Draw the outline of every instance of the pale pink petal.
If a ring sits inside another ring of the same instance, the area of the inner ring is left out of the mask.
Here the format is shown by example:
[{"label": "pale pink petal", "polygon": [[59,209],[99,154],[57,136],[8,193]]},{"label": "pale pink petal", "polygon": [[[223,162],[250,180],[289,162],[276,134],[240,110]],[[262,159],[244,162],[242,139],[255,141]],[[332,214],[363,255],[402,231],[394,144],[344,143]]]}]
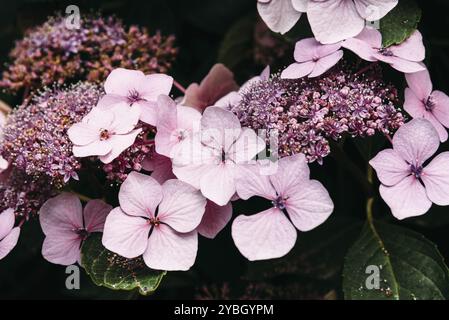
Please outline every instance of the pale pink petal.
[{"label": "pale pink petal", "polygon": [[131,90],[136,90],[136,86],[140,83],[145,81],[145,76],[142,71],[134,70],[130,70],[122,68],[117,68],[112,71],[107,78],[104,85],[105,92],[108,94],[113,94],[127,97]]},{"label": "pale pink petal", "polygon": [[316,62],[314,67],[312,71],[308,76],[311,77],[316,77],[321,75],[327,71],[335,65],[343,56],[343,50],[339,50],[327,56],[321,58]]},{"label": "pale pink petal", "polygon": [[1,173],[6,170],[9,166],[9,162],[6,160],[1,156],[0,157],[0,173]]},{"label": "pale pink petal", "polygon": [[431,98],[435,104],[433,108],[432,107],[432,112],[436,119],[440,122],[446,127],[449,127],[449,97],[443,92],[436,90],[431,93]]},{"label": "pale pink petal", "polygon": [[236,171],[236,182],[235,180],[237,194],[241,199],[246,200],[254,196],[259,196],[273,201],[276,197],[276,192],[273,187],[270,181],[269,176],[261,174],[261,166],[257,164],[252,165],[240,165]]},{"label": "pale pink petal", "polygon": [[121,103],[116,105],[112,108],[107,111],[113,114],[113,120],[109,127],[104,127],[104,129],[108,129],[111,133],[116,135],[119,134],[126,134],[133,130],[138,122],[141,112],[140,108],[137,104],[130,106],[125,103]]},{"label": "pale pink petal", "polygon": [[184,129],[189,131],[190,132],[200,131],[201,114],[199,111],[193,108],[182,106],[177,106],[177,125],[178,129]]},{"label": "pale pink petal", "polygon": [[207,201],[205,212],[202,218],[201,222],[197,228],[198,233],[203,236],[210,239],[214,239],[219,232],[225,227],[230,220],[232,216],[232,206],[230,202],[224,206],[220,206],[216,205],[213,201]]},{"label": "pale pink petal", "polygon": [[86,205],[83,212],[84,218],[84,223],[85,229],[89,232],[102,232],[104,225],[106,217],[112,209],[112,206],[99,199],[95,199],[89,201]]},{"label": "pale pink petal", "polygon": [[295,228],[281,211],[275,208],[272,208],[251,216],[241,215],[234,220],[232,226],[232,237],[241,254],[251,261],[269,259],[281,257],[285,255],[292,249],[295,244],[297,236],[297,232]]},{"label": "pale pink petal", "polygon": [[438,121],[432,112],[425,112],[424,114],[424,118],[430,122],[431,122],[433,126],[438,133],[438,135],[441,143],[447,141],[448,137],[448,133],[446,128]]},{"label": "pale pink petal", "polygon": [[354,0],[357,10],[362,18],[369,21],[374,21],[379,20],[385,16],[389,12],[398,4],[398,0]]},{"label": "pale pink petal", "polygon": [[393,138],[393,148],[403,159],[414,165],[421,165],[436,152],[439,146],[440,142],[438,134],[434,127],[428,120],[417,118],[403,125],[398,129]]},{"label": "pale pink petal", "polygon": [[426,192],[429,199],[434,203],[438,205],[444,206],[449,205],[449,152],[443,152],[435,157],[423,170],[421,178],[425,186]]},{"label": "pale pink petal", "polygon": [[14,227],[2,240],[0,237],[0,260],[7,256],[16,245],[17,244],[20,233],[20,228],[18,227]]},{"label": "pale pink petal", "polygon": [[311,61],[306,61],[308,62],[300,63],[293,63],[283,70],[281,74],[281,78],[286,79],[296,79],[301,78],[311,73],[316,63],[317,62]]},{"label": "pale pink petal", "polygon": [[165,182],[166,180],[171,179],[175,179],[176,177],[173,172],[172,167],[172,163],[170,158],[155,153],[150,157],[145,158],[142,164],[142,168],[148,171],[152,171],[151,175],[155,180],[161,184]]},{"label": "pale pink petal", "polygon": [[197,232],[193,231],[188,233],[179,233],[175,231],[168,226],[162,224],[157,227],[155,227],[148,240],[148,246],[142,257],[149,268],[157,270],[176,271],[186,271],[194,264],[196,257],[198,246],[198,239]]},{"label": "pale pink petal", "polygon": [[320,43],[314,38],[307,38],[301,40],[297,42],[295,46],[294,57],[295,61],[299,63],[318,59],[331,54],[335,52],[340,49],[341,45],[340,43],[325,45]]},{"label": "pale pink petal", "polygon": [[138,105],[141,111],[140,115],[140,119],[141,121],[154,126],[157,124],[157,102],[153,101],[146,101],[142,100],[135,103],[137,105]]},{"label": "pale pink petal", "polygon": [[162,187],[155,179],[149,176],[134,171],[130,173],[120,187],[119,195],[118,196],[121,208],[127,215],[140,216],[149,218],[154,217],[157,207],[162,199]]},{"label": "pale pink petal", "polygon": [[226,162],[225,164],[221,164],[208,168],[206,172],[201,176],[200,185],[202,194],[208,199],[213,201],[217,204],[222,206],[227,204],[235,193],[236,192],[235,185],[234,177],[235,169],[236,165],[231,162]]},{"label": "pale pink petal", "polygon": [[101,98],[100,99],[95,107],[100,109],[107,110],[114,107],[117,104],[124,102],[128,102],[127,98],[124,96],[113,94],[107,94]]},{"label": "pale pink petal", "polygon": [[419,100],[424,101],[429,97],[432,92],[432,84],[429,72],[426,68],[426,70],[418,72],[405,74],[406,81],[409,87],[413,92]]},{"label": "pale pink petal", "polygon": [[202,135],[201,139],[204,144],[223,148],[224,150],[228,150],[228,149],[240,135],[241,131],[241,125],[236,115],[231,112],[218,107],[210,107],[205,110],[201,119],[201,125]]},{"label": "pale pink petal", "polygon": [[397,184],[403,179],[410,174],[410,166],[395,150],[391,149],[385,149],[377,154],[374,158],[369,161],[369,163],[376,171],[378,177],[381,183],[387,186],[391,186]]},{"label": "pale pink petal", "polygon": [[73,146],[72,151],[74,156],[77,157],[97,156],[103,156],[107,154],[112,151],[112,146],[110,142],[107,140],[101,141],[100,139],[89,144],[80,146],[76,145]]},{"label": "pale pink petal", "polygon": [[7,234],[8,235],[13,228],[14,227],[15,219],[14,209],[10,208],[9,208],[0,213],[0,240],[4,238]]},{"label": "pale pink petal", "polygon": [[237,104],[241,101],[241,94],[238,92],[231,92],[229,93],[218,100],[214,105],[214,106],[219,107],[226,109],[228,109],[232,106],[236,105]]},{"label": "pale pink petal", "polygon": [[279,195],[288,195],[295,191],[297,187],[297,185],[309,180],[310,171],[306,160],[304,154],[297,154],[282,158],[278,162],[277,172],[273,175],[270,176],[270,180],[274,188]]},{"label": "pale pink petal", "polygon": [[144,80],[141,82],[136,84],[138,87],[138,91],[142,97],[146,100],[155,102],[160,94],[167,95],[170,93],[173,83],[173,78],[165,74],[150,74],[145,76]]},{"label": "pale pink petal", "polygon": [[107,217],[105,222],[102,240],[102,244],[109,250],[126,258],[134,258],[144,253],[148,244],[148,238],[151,227],[150,223],[145,219],[140,217],[130,216],[124,213],[120,207],[117,207],[112,210]]},{"label": "pale pink petal", "polygon": [[[108,110],[104,110],[99,108],[94,107],[91,110],[88,114],[83,117],[82,122],[90,125],[93,127],[98,129],[99,130],[109,128],[114,119],[114,115],[113,112],[109,112],[109,108]],[[114,106],[110,108],[116,108],[116,105],[114,105]],[[129,106],[125,104],[127,107]]]},{"label": "pale pink petal", "polygon": [[424,103],[422,99],[419,99],[411,88],[405,88],[404,96],[405,96],[404,106],[404,110],[408,112],[413,118],[422,118],[427,111],[426,111]]},{"label": "pale pink petal", "polygon": [[162,222],[170,226],[176,231],[184,233],[194,230],[200,223],[205,210],[206,203],[206,199],[202,196],[200,191],[185,183],[176,179],[172,179],[165,182],[162,186],[163,198],[159,206],[158,217]]},{"label": "pale pink petal", "polygon": [[44,240],[42,248],[42,254],[45,259],[50,262],[55,264],[66,265],[71,265],[75,263],[80,261],[80,248],[82,240],[76,233],[60,234],[48,236]]},{"label": "pale pink petal", "polygon": [[137,136],[143,129],[139,128],[127,134],[113,135],[107,140],[112,147],[111,151],[105,155],[102,155],[99,157],[102,162],[106,164],[111,162],[121,154],[122,152],[133,144]]},{"label": "pale pink petal", "polygon": [[417,29],[407,40],[398,45],[395,45],[388,48],[395,56],[403,59],[415,62],[419,62],[424,60],[425,56],[425,48],[423,44],[422,37],[421,33]]},{"label": "pale pink petal", "polygon": [[100,133],[99,129],[87,123],[80,122],[74,124],[68,129],[67,133],[69,138],[73,144],[82,146],[87,145],[96,141],[100,139]]},{"label": "pale pink petal", "polygon": [[342,47],[352,51],[356,54],[361,58],[368,61],[377,61],[377,58],[375,56],[377,52],[377,48],[380,48],[382,45],[382,40],[380,32],[378,30],[371,28],[364,28],[362,32],[354,38],[350,38],[342,42]]},{"label": "pale pink petal", "polygon": [[254,130],[247,128],[243,128],[240,135],[234,143],[230,147],[226,152],[226,156],[234,162],[238,164],[247,162],[251,160],[259,153],[265,149],[266,145],[265,141],[256,134]]},{"label": "pale pink petal", "polygon": [[158,120],[156,125],[157,131],[155,138],[156,152],[160,154],[165,156],[170,157],[170,153],[173,146],[179,141],[176,136],[177,122],[177,108],[175,103],[170,97],[163,95],[159,96],[157,103],[158,105]]},{"label": "pale pink petal", "polygon": [[414,176],[410,175],[394,186],[389,187],[382,185],[379,187],[380,194],[383,199],[391,209],[392,213],[396,218],[401,220],[405,218],[422,215],[426,213],[431,207],[432,203],[427,196],[424,188],[418,180]]},{"label": "pale pink petal", "polygon": [[292,4],[295,10],[299,11],[300,12],[306,12],[307,10],[307,6],[310,0],[292,0]]},{"label": "pale pink petal", "polygon": [[53,236],[57,234],[75,234],[74,230],[84,228],[82,212],[82,206],[80,201],[76,195],[65,192],[57,196],[48,200],[44,203],[39,211],[39,219],[41,227],[45,235],[49,236]]},{"label": "pale pink petal", "polygon": [[263,20],[272,31],[277,32],[283,34],[290,30],[296,23],[300,19],[301,13],[294,8],[291,0],[272,0],[268,2],[264,2],[258,1],[257,6],[258,11],[260,15]]},{"label": "pale pink petal", "polygon": [[[420,62],[416,62],[407,60],[400,58],[395,57],[391,57],[393,61],[390,64],[393,68],[399,71],[406,73],[413,73],[422,71],[426,69],[425,65],[424,65]],[[378,59],[381,60],[383,59]]]},{"label": "pale pink petal", "polygon": [[297,185],[296,190],[292,190],[285,202],[286,209],[293,224],[301,231],[308,231],[320,225],[329,217],[333,210],[334,206],[328,192],[322,184],[314,179]]},{"label": "pale pink petal", "polygon": [[308,5],[307,14],[313,33],[318,41],[324,44],[334,43],[355,36],[361,32],[365,24],[363,19],[359,14],[356,9],[353,1],[341,0],[330,0],[326,1],[310,1]]}]

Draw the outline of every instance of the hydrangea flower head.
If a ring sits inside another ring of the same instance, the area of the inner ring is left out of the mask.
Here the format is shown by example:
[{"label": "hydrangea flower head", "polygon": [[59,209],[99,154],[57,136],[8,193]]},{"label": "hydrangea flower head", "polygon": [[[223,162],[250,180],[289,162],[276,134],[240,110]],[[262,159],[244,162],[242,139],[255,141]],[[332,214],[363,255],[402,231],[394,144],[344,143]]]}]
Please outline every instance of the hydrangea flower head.
[{"label": "hydrangea flower head", "polygon": [[242,254],[251,261],[275,258],[283,256],[291,250],[296,242],[297,234],[296,228],[301,231],[308,231],[316,227],[325,221],[333,211],[333,203],[327,191],[322,184],[315,180],[309,180],[309,169],[304,155],[300,154],[280,159],[278,165],[277,172],[269,176],[260,174],[260,167],[256,165],[244,166],[240,169],[236,183],[236,190],[240,198],[246,200],[253,196],[263,197],[271,201],[272,208],[251,216],[241,215],[236,218],[232,225],[232,236],[237,247]]},{"label": "hydrangea flower head", "polygon": [[414,118],[424,118],[430,121],[438,132],[441,142],[447,141],[448,135],[446,128],[449,127],[449,97],[444,93],[437,90],[433,90],[429,72],[425,70],[419,72],[406,74],[405,76],[409,87],[405,89],[405,96],[404,109]]},{"label": "hydrangea flower head", "polygon": [[107,215],[111,210],[111,206],[98,199],[89,201],[83,210],[80,200],[74,194],[66,193],[61,194],[45,202],[39,212],[39,218],[42,230],[46,236],[42,248],[42,254],[45,259],[52,263],[64,265],[70,265],[80,261],[81,243],[93,232],[99,232],[103,231],[104,222]]},{"label": "hydrangea flower head", "polygon": [[401,219],[425,214],[430,208],[433,203],[440,205],[449,205],[449,152],[443,152],[436,156],[428,165],[424,163],[434,155],[440,144],[438,133],[427,119],[416,118],[405,124],[398,129],[393,138],[393,148],[381,151],[370,161],[370,165],[374,168],[381,183],[379,191],[382,197],[391,209],[392,213],[396,218]]},{"label": "hydrangea flower head", "polygon": [[131,172],[120,188],[119,197],[120,207],[113,209],[106,219],[102,242],[106,248],[126,258],[134,258],[142,255],[147,266],[153,269],[162,270],[188,270],[194,263],[197,251],[197,233],[195,229],[199,224],[204,213],[206,199],[194,188],[178,180],[168,180],[161,185],[152,177],[138,173]]}]

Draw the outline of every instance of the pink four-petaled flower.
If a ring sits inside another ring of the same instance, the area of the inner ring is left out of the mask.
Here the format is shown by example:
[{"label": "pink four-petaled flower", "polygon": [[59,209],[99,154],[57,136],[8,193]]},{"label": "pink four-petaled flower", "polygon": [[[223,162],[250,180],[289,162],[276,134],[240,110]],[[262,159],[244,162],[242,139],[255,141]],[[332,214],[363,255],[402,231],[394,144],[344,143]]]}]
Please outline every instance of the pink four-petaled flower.
[{"label": "pink four-petaled flower", "polygon": [[187,184],[175,179],[166,181],[161,185],[152,177],[132,171],[120,187],[119,196],[120,207],[113,209],[106,219],[102,242],[106,248],[126,258],[134,258],[142,255],[147,266],[153,269],[162,270],[188,270],[194,263],[197,251],[197,233],[196,228],[201,220],[205,210],[206,200],[199,191]]},{"label": "pink four-petaled flower", "polygon": [[52,263],[64,265],[70,265],[76,262],[80,263],[80,252],[82,243],[91,232],[102,232],[107,213],[111,211],[112,207],[101,200],[97,199],[89,201],[83,210],[81,203],[76,195],[69,193],[63,193],[46,201],[39,211],[39,218],[42,230],[46,236],[42,249],[42,254],[45,259]]},{"label": "pink four-petaled flower", "polygon": [[260,174],[260,166],[256,165],[241,166],[236,183],[237,193],[241,199],[246,200],[253,196],[263,197],[271,201],[272,208],[251,216],[241,215],[236,218],[232,225],[232,236],[237,247],[242,254],[250,260],[258,260],[282,257],[292,249],[296,241],[297,233],[296,228],[301,231],[307,231],[316,227],[325,221],[333,211],[333,203],[327,191],[319,181],[309,179],[309,170],[304,154],[299,154],[279,159],[277,172],[269,176]]},{"label": "pink four-petaled flower", "polygon": [[20,234],[20,227],[14,227],[15,219],[14,209],[9,208],[4,211],[0,214],[0,260],[4,258],[16,245]]},{"label": "pink four-petaled flower", "polygon": [[106,94],[99,102],[97,107],[106,110],[114,106],[118,103],[123,102],[130,106],[139,110],[140,120],[154,126],[157,119],[157,105],[156,101],[158,96],[162,94],[168,95],[171,89],[173,82],[173,78],[164,74],[154,74],[146,75],[142,72],[137,70],[129,70],[122,68],[117,68],[111,72],[105,82],[104,87]]},{"label": "pink four-petaled flower", "polygon": [[399,219],[421,215],[425,213],[430,209],[432,202],[438,205],[449,205],[449,152],[442,152],[425,166],[425,162],[437,151],[440,142],[438,134],[432,125],[428,120],[416,118],[400,127],[393,137],[393,148],[381,151],[370,161],[370,165],[374,168],[381,183],[380,194],[391,210],[393,215]]}]

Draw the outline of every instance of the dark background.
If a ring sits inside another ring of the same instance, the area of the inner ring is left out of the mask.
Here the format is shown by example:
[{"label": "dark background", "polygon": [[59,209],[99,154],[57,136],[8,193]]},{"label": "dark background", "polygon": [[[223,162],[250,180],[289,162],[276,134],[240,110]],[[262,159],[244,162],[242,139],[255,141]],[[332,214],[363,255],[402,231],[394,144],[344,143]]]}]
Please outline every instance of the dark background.
[{"label": "dark background", "polygon": [[[365,197],[358,184],[329,156],[323,166],[313,165],[313,177],[319,179],[329,190],[337,207],[330,221],[307,234],[299,235],[297,247],[285,260],[289,266],[276,260],[265,264],[248,264],[233,245],[229,225],[219,235],[215,241],[201,239],[196,266],[188,273],[169,273],[153,298],[299,298],[328,299],[341,298],[341,266],[345,252],[357,235],[364,217],[364,203]],[[20,38],[28,27],[39,24],[56,11],[64,12],[67,5],[74,4],[80,6],[81,14],[100,9],[104,15],[114,14],[123,19],[126,25],[135,24],[148,27],[150,31],[158,29],[164,34],[174,34],[180,51],[174,66],[170,73],[179,82],[185,86],[192,82],[199,82],[215,62],[222,62],[232,68],[239,83],[261,71],[264,66],[254,59],[254,27],[257,17],[256,0],[158,0],[136,1],[115,0],[111,1],[48,1],[34,0],[8,1],[0,0],[0,56],[1,70],[16,39]],[[30,222],[23,227],[18,246],[0,264],[0,298],[136,298],[135,293],[113,291],[95,287],[82,270],[81,290],[70,291],[65,288],[65,268],[48,263],[39,255],[43,238],[38,223]],[[419,28],[423,34],[427,52],[426,63],[430,70],[435,89],[449,92],[449,2],[444,0],[418,1],[424,13]],[[421,232],[436,243],[448,262],[449,252],[449,240],[447,236],[449,220],[449,209],[434,207],[425,217],[410,219],[401,223]],[[258,212],[257,204],[236,202],[235,212]],[[0,93],[0,99],[14,105],[21,103],[20,98]],[[308,34],[307,19],[303,16],[297,31],[304,36]],[[288,50],[285,57],[280,57],[274,65],[275,70],[289,60],[293,51]],[[390,80],[400,88],[404,88],[404,78],[396,73]],[[389,210],[381,203],[376,203],[376,211],[385,212],[386,219],[392,219]],[[349,154],[354,153],[355,144],[351,143],[344,147]],[[366,163],[360,158],[354,158],[363,171]],[[339,240],[338,235],[345,234],[344,240]],[[447,149],[447,142],[442,148]]]}]

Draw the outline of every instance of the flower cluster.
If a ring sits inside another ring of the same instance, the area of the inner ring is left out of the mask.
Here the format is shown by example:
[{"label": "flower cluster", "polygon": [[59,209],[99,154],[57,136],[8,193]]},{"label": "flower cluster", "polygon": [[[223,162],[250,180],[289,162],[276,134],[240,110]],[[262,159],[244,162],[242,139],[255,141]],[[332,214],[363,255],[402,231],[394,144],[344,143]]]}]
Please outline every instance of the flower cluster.
[{"label": "flower cluster", "polygon": [[295,154],[300,152],[305,154],[309,162],[320,161],[330,153],[329,139],[338,140],[346,133],[352,136],[372,136],[376,131],[386,134],[393,132],[403,124],[404,117],[401,111],[397,106],[398,102],[397,90],[392,86],[384,84],[381,80],[381,72],[377,69],[359,75],[346,67],[341,67],[318,78],[283,79],[276,75],[267,80],[257,81],[241,92],[241,96],[238,103],[230,106],[230,110],[237,115],[242,125],[255,129],[267,129],[267,144],[273,131],[278,135],[278,152],[280,157]]},{"label": "flower cluster", "polygon": [[137,68],[148,73],[165,72],[170,68],[178,50],[173,46],[174,36],[165,37],[158,32],[154,35],[150,35],[147,30],[135,26],[125,27],[120,20],[114,17],[103,18],[99,15],[83,15],[81,19],[81,29],[68,29],[65,24],[65,17],[59,15],[50,18],[43,24],[28,31],[25,37],[16,43],[15,47],[10,54],[12,62],[3,74],[3,78],[0,82],[0,86],[13,92],[23,89],[28,90],[55,83],[60,84],[75,80],[103,81],[114,68],[120,67]]},{"label": "flower cluster", "polygon": [[77,171],[81,166],[79,161],[72,153],[72,144],[67,135],[67,131],[73,123],[79,122],[96,104],[103,93],[101,87],[87,82],[81,82],[67,87],[46,88],[35,96],[29,103],[25,103],[12,112],[4,128],[4,140],[0,148],[1,155],[15,167],[23,171],[31,177],[47,176],[50,183],[59,188],[71,178],[77,179]]}]

